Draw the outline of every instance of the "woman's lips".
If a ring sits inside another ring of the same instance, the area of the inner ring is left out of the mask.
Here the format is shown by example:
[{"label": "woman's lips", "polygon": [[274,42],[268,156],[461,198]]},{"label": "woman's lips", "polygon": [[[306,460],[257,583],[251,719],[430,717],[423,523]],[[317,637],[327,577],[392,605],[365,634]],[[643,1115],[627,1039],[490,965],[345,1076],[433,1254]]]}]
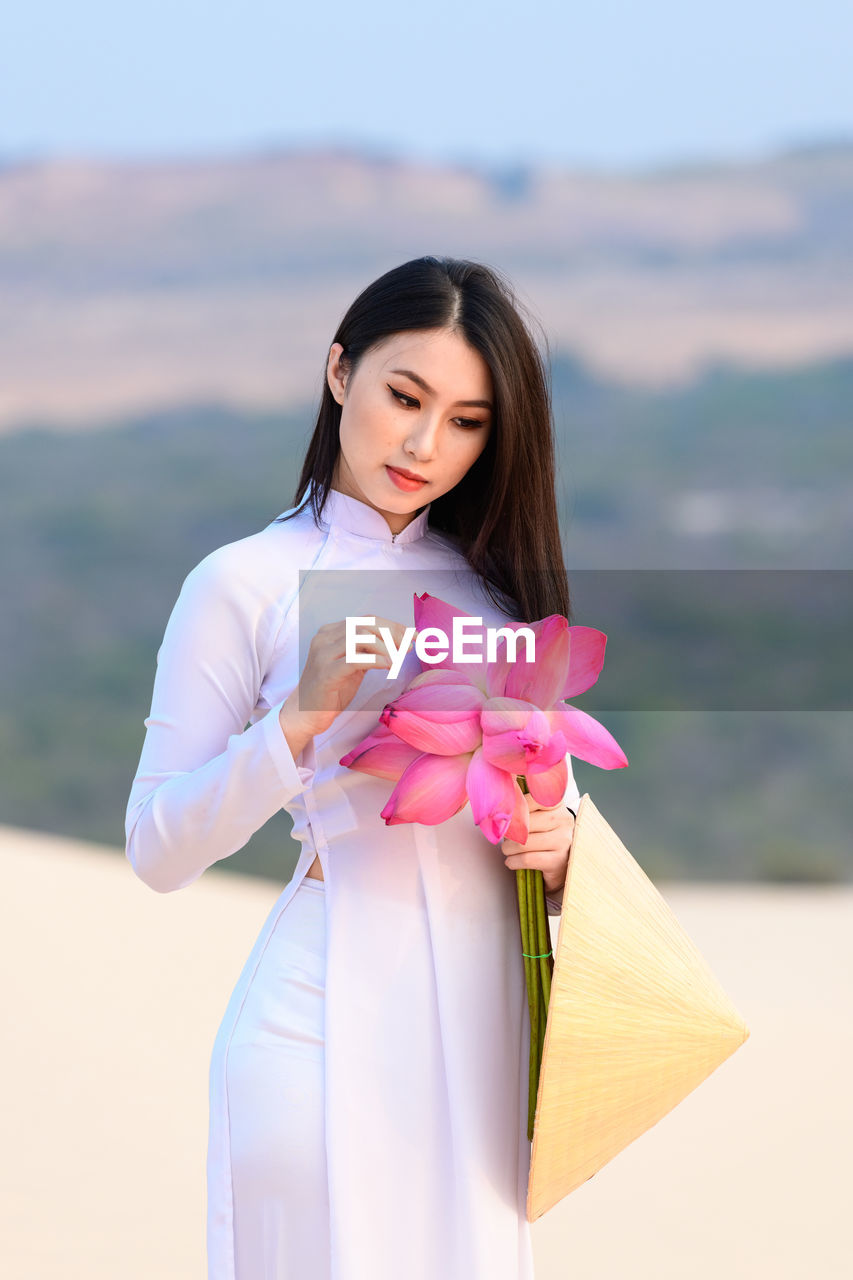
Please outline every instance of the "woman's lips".
[{"label": "woman's lips", "polygon": [[427,482],[424,480],[414,480],[397,471],[393,468],[386,465],[386,470],[390,478],[398,488],[404,491],[411,492],[418,490]]}]

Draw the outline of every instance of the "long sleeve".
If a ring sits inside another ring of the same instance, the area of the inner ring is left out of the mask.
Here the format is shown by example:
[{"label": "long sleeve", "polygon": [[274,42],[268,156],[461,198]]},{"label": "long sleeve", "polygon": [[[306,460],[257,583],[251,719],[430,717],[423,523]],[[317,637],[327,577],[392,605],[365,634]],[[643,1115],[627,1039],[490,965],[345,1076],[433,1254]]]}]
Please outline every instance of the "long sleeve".
[{"label": "long sleeve", "polygon": [[126,854],[137,876],[159,893],[189,886],[212,864],[242,848],[257,829],[312,782],[314,771],[296,764],[278,721],[282,702],[245,729],[256,708],[266,664],[282,620],[281,602],[267,597],[231,551],[233,544],[212,553],[188,574],[168,622],[158,654],[150,716],[126,814]]},{"label": "long sleeve", "polygon": [[[576,816],[580,798],[580,793],[574,778],[571,760],[571,756],[567,754],[566,759],[568,770],[568,776],[567,787],[562,802]],[[546,895],[546,910],[549,915],[560,915],[562,910],[564,887],[555,895]]]}]

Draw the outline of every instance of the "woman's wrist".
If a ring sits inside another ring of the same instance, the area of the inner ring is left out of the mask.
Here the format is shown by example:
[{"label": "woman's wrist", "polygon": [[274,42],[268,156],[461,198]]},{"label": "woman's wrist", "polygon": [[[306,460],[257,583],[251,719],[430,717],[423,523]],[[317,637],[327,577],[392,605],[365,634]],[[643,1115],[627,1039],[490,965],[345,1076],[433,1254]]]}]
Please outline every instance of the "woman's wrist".
[{"label": "woman's wrist", "polygon": [[300,714],[295,705],[295,698],[296,690],[286,699],[279,713],[279,723],[292,756],[295,760],[315,735],[315,731]]}]

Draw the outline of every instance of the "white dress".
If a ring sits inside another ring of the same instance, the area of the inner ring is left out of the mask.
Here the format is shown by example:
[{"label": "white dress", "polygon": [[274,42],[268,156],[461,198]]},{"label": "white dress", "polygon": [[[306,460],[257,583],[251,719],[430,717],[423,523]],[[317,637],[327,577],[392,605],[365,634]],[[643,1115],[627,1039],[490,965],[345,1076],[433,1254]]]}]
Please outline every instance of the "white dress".
[{"label": "white dress", "polygon": [[[379,815],[395,784],[340,766],[339,759],[371,730],[381,710],[420,668],[412,651],[394,682],[384,669],[368,671],[352,704],[294,760],[277,715],[298,680],[311,638],[321,623],[352,615],[379,615],[413,626],[412,596],[427,591],[496,626],[505,621],[449,538],[428,529],[429,506],[395,536],[382,516],[363,502],[332,489],[317,530],[306,497],[295,518],[215,550],[187,575],[158,652],[151,715],[126,813],[127,855],[138,876],[160,893],[188,886],[214,863],[237,851],[279,808],[287,808],[302,848],[297,866],[261,929],[226,1009],[211,1056],[207,1228],[209,1280],[530,1280],[534,1266],[525,1207],[530,1150],[526,1134],[529,1028],[514,873],[473,822],[469,805],[442,825],[386,824]],[[276,1136],[276,1104],[293,1081],[277,1080],[271,1065],[261,1088],[240,1072],[246,1025],[261,1026],[260,1018],[306,1047],[298,1068],[306,1115],[291,1144],[323,1145],[297,1185],[285,1160],[259,1160],[253,1180],[241,1184],[241,1222],[236,1226],[232,1152],[246,1149],[247,1129]],[[251,1221],[274,1235],[303,1227],[315,1242],[310,1262],[292,1277],[268,1242],[236,1239]],[[293,999],[282,995],[280,956],[309,938]],[[326,880],[299,888],[317,854]],[[570,768],[565,803],[576,809],[579,795]],[[560,897],[551,897],[547,910],[559,913]]]}]

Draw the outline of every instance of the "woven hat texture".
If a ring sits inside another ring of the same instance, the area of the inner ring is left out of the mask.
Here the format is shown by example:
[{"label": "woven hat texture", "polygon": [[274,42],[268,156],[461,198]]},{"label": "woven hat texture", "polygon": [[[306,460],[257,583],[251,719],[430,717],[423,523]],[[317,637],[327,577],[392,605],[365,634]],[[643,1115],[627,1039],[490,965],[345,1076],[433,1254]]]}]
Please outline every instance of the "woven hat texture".
[{"label": "woven hat texture", "polygon": [[528,1186],[527,1219],[532,1222],[585,1181],[677,1105],[748,1038],[749,1031],[702,956],[653,884],[585,793],[578,808],[560,921],[539,1083]]}]

